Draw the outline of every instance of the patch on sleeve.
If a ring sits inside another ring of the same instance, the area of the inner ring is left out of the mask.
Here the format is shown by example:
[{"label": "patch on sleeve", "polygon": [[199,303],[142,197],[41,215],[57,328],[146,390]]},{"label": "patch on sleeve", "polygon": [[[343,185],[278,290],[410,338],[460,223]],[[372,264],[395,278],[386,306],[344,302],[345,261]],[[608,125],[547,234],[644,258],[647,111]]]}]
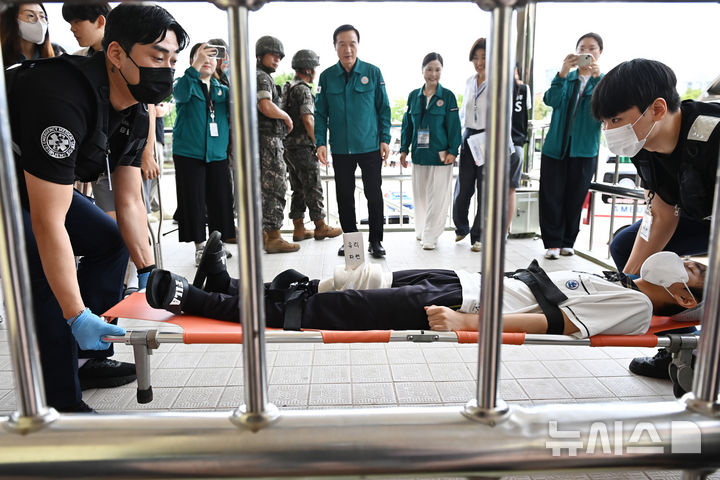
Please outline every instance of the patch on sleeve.
[{"label": "patch on sleeve", "polygon": [[70,131],[60,126],[50,126],[43,131],[40,139],[42,147],[47,154],[53,158],[60,159],[69,157],[75,149],[76,143],[74,137]]},{"label": "patch on sleeve", "polygon": [[321,93],[321,87],[319,84],[316,88],[316,93],[319,94]]},{"label": "patch on sleeve", "polygon": [[450,111],[457,111],[460,109],[456,107],[457,108],[451,108]]},{"label": "patch on sleeve", "polygon": [[689,130],[687,139],[696,141],[707,142],[716,126],[720,121],[720,117],[716,117],[704,115],[700,115],[695,120]]}]

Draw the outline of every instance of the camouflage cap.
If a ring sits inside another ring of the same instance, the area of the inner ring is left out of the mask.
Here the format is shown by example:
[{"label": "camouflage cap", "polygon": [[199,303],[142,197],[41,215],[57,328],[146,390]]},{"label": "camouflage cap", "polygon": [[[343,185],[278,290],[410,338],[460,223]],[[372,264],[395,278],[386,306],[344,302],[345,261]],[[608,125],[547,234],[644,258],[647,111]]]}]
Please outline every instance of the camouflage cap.
[{"label": "camouflage cap", "polygon": [[296,70],[303,69],[313,69],[321,64],[319,62],[319,57],[314,51],[306,49],[297,51],[292,59],[292,68]]},{"label": "camouflage cap", "polygon": [[262,57],[268,53],[280,55],[281,59],[285,56],[282,42],[278,39],[274,37],[270,36],[263,36],[257,40],[256,45],[256,57]]}]

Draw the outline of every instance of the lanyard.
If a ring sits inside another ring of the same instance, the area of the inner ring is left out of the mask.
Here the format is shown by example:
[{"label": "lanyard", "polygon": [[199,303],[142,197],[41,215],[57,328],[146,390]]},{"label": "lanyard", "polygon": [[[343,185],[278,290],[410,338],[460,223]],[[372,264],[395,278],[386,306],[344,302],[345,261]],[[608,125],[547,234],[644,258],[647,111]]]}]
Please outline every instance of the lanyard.
[{"label": "lanyard", "polygon": [[483,82],[480,89],[478,90],[477,80],[474,83],[474,100],[473,104],[474,114],[474,121],[477,121],[477,112],[478,108],[477,105],[477,101],[479,97],[485,90],[487,86],[487,82]]},{"label": "lanyard", "polygon": [[210,115],[211,121],[214,121],[215,117],[214,107],[214,103],[211,97],[211,91],[212,85],[209,86],[202,81],[202,89],[205,96],[206,102],[207,107]]}]

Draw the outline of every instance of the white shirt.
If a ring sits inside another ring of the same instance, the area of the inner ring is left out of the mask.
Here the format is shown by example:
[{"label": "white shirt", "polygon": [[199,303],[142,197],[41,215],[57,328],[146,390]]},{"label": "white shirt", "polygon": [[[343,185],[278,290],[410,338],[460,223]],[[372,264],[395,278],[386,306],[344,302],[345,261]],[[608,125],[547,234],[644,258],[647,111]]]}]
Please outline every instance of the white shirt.
[{"label": "white shirt", "polygon": [[477,74],[476,74],[467,79],[463,101],[459,112],[462,128],[470,128],[478,130],[482,130],[486,128],[487,92],[487,82],[483,82],[479,87],[477,84]]},{"label": "white shirt", "polygon": [[[643,293],[606,280],[595,275],[581,272],[561,271],[547,273],[549,278],[569,298],[558,306],[579,330],[573,336],[580,338],[601,334],[634,335],[645,333],[649,327],[652,314],[652,304],[649,298]],[[506,278],[504,284],[502,314],[523,313],[543,313],[530,289],[522,281]],[[477,313],[479,308],[479,298],[481,277],[479,273],[456,271],[461,283],[463,302],[459,311],[466,313]]]}]

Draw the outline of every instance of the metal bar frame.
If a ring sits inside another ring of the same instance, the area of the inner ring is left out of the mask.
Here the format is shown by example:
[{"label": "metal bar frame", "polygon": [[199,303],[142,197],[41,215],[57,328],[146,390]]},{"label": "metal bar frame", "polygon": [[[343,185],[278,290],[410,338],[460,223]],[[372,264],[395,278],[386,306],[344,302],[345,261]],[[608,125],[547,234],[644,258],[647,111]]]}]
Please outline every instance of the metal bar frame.
[{"label": "metal bar frame", "polygon": [[[589,468],[681,467],[691,462],[695,471],[687,474],[698,478],[703,470],[720,468],[720,438],[718,396],[720,349],[718,334],[720,271],[717,225],[713,225],[710,271],[705,291],[710,292],[703,316],[703,333],[694,385],[697,399],[690,394],[681,402],[624,404],[621,410],[615,404],[553,405],[509,409],[496,399],[500,343],[504,228],[506,212],[506,162],[510,121],[510,83],[512,78],[511,21],[515,6],[513,1],[479,0],[480,7],[492,12],[493,21],[488,55],[490,59],[489,161],[484,203],[487,214],[482,265],[485,278],[481,294],[482,313],[477,398],[466,407],[402,408],[378,410],[285,411],[281,417],[267,399],[259,245],[260,236],[254,225],[259,217],[258,150],[255,134],[254,79],[247,24],[249,8],[258,8],[262,2],[239,5],[236,0],[217,0],[217,5],[228,10],[232,48],[232,112],[235,155],[251,161],[237,162],[237,192],[247,208],[239,209],[240,314],[244,329],[245,381],[246,405],[231,413],[135,414],[113,416],[57,415],[44,402],[30,299],[29,277],[23,250],[23,233],[15,183],[6,98],[0,97],[0,198],[2,202],[0,261],[10,329],[10,344],[20,411],[0,422],[0,476],[31,478],[94,476],[100,470],[106,478],[250,477],[320,475],[488,473]],[[582,448],[598,423],[605,425],[610,452],[623,453],[617,456],[599,455],[581,448],[569,456],[555,455],[556,431],[576,432]],[[639,425],[652,425],[660,440],[650,448],[647,441],[640,441],[641,450],[623,449],[623,442],[635,433]],[[720,213],[716,194],[714,213]]]}]

